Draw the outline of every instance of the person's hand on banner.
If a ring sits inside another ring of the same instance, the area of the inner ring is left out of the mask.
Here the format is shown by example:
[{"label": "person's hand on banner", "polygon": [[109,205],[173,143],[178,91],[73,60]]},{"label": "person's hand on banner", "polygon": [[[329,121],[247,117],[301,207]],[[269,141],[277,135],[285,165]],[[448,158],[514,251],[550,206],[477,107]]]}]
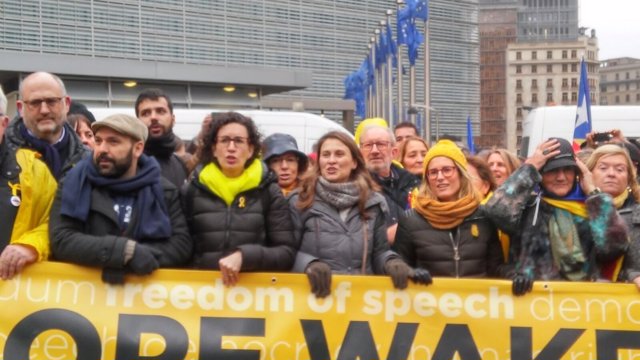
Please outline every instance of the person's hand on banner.
[{"label": "person's hand on banner", "polygon": [[330,295],[331,291],[331,277],[332,273],[329,265],[321,261],[312,261],[307,267],[305,273],[306,273],[311,286],[311,291],[316,297],[320,298],[324,298]]}]

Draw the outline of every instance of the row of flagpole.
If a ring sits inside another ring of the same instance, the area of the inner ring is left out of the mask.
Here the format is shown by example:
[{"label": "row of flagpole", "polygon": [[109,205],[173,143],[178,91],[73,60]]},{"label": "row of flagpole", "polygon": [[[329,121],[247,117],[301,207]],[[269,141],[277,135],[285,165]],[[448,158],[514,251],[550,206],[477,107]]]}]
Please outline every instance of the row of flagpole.
[{"label": "row of flagpole", "polygon": [[[379,117],[386,119],[391,126],[405,120],[408,115],[411,122],[416,123],[415,114],[411,114],[407,114],[404,103],[404,90],[402,56],[400,49],[403,45],[407,47],[407,54],[410,66],[409,73],[409,108],[418,106],[425,110],[425,123],[424,127],[426,139],[430,137],[428,123],[430,106],[429,91],[429,58],[428,47],[425,39],[428,39],[428,0],[397,0],[395,39],[391,24],[393,11],[386,10],[386,20],[381,20],[380,27],[375,29],[368,45],[368,52],[358,69],[349,74],[344,80],[345,90],[345,99],[353,99],[356,104],[356,115],[362,118]],[[425,99],[424,104],[416,104],[416,61],[418,57],[419,46],[424,43],[425,52],[424,87]],[[425,35],[420,32],[417,25],[417,21],[423,21],[425,25]],[[394,82],[396,86],[394,95]]]}]

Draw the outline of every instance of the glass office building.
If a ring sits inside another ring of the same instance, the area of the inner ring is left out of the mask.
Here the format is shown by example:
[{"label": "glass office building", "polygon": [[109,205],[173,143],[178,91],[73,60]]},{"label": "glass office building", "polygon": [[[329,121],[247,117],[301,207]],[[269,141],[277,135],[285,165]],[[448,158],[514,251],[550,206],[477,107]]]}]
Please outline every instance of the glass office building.
[{"label": "glass office building", "polygon": [[[393,0],[247,0],[243,1],[211,0],[24,0],[19,1],[0,1],[0,81],[8,92],[16,89],[20,76],[36,70],[47,70],[62,76],[72,97],[90,104],[108,106],[130,106],[142,86],[161,86],[171,95],[178,107],[273,107],[296,101],[303,103],[307,110],[321,111],[341,117],[340,112],[352,104],[342,100],[344,92],[343,78],[357,68],[367,52],[366,47],[373,31],[386,16],[384,11],[397,8]],[[431,105],[439,111],[440,127],[460,132],[468,114],[477,119],[479,102],[477,1],[431,0]],[[417,81],[418,99],[422,99],[424,81]],[[138,82],[137,89],[124,86],[125,79]],[[229,94],[221,89],[226,85],[233,85],[237,90]],[[421,72],[422,53],[418,66],[418,79],[423,79]]]}]

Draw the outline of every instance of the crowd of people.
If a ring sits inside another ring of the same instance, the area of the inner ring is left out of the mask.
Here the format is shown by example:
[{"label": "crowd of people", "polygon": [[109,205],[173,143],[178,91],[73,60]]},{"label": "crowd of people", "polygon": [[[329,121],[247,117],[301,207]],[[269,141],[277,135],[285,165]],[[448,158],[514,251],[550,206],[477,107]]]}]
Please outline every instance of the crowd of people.
[{"label": "crowd of people", "polygon": [[542,142],[529,158],[521,159],[505,149],[491,148],[474,155],[449,138],[430,144],[420,137],[414,124],[401,122],[392,130],[383,118],[366,119],[360,123],[354,137],[336,130],[323,135],[309,155],[299,150],[295,138],[283,132],[262,139],[253,120],[236,112],[214,114],[203,120],[201,133],[189,143],[190,152],[172,130],[176,121],[171,100],[161,89],[142,90],[135,103],[136,118],[122,113],[96,120],[86,106],[71,101],[59,76],[38,71],[25,77],[19,86],[18,116],[11,120],[6,116],[7,100],[0,88],[0,249],[0,279],[11,279],[31,263],[50,260],[101,268],[103,282],[122,285],[130,274],[144,276],[162,267],[219,270],[225,286],[234,286],[241,280],[241,272],[299,272],[307,275],[312,293],[321,298],[330,295],[332,273],[389,275],[394,288],[405,289],[410,281],[427,286],[437,277],[509,279],[515,296],[525,295],[537,280],[629,282],[640,286],[640,193],[638,174],[640,149],[615,129],[606,143],[597,143],[592,133],[577,156],[570,141],[556,137]]}]

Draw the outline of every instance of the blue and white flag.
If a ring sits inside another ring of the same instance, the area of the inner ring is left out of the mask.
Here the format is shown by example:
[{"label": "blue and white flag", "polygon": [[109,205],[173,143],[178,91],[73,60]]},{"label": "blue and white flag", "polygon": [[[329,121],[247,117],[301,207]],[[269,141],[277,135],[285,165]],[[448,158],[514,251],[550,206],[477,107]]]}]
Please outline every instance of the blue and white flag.
[{"label": "blue and white flag", "polygon": [[575,125],[573,139],[573,147],[575,152],[580,151],[580,146],[585,140],[587,134],[591,132],[592,127],[591,108],[591,103],[586,62],[585,64],[584,57],[581,61],[581,68],[578,98],[577,109],[575,121]]}]

